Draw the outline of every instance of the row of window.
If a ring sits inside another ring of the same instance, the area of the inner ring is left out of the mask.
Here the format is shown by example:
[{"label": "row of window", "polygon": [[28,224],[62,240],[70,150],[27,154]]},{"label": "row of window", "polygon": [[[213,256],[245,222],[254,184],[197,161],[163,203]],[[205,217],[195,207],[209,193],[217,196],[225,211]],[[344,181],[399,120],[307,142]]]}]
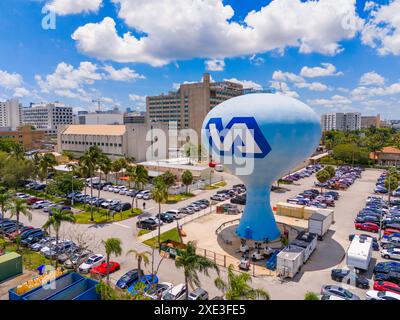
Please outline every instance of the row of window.
[{"label": "row of window", "polygon": [[88,145],[93,146],[91,145],[110,147],[122,147],[122,144],[120,143],[111,143],[97,142],[79,141],[62,141],[62,144],[67,144],[84,145]]}]

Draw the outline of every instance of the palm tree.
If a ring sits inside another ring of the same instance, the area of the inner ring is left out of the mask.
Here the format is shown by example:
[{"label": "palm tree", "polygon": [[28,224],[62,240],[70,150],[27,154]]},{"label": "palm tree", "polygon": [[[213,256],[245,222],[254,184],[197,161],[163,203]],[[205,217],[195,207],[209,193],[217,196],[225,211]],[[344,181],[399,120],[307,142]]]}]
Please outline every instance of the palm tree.
[{"label": "palm tree", "polygon": [[117,159],[112,162],[112,170],[115,174],[115,183],[117,183],[118,179],[118,174],[123,168],[124,163],[122,163],[121,159]]},{"label": "palm tree", "polygon": [[[103,154],[101,158],[100,160],[99,158],[99,181],[101,184],[101,177],[102,173],[104,173],[106,177],[106,181],[107,180],[107,176],[111,170],[111,161],[107,156]],[[101,190],[101,185],[99,185],[98,194],[98,198],[100,198]],[[98,209],[99,211],[99,206]]]},{"label": "palm tree", "polygon": [[[62,222],[66,222],[75,223],[76,219],[72,212],[69,210],[65,210],[53,208],[51,211],[52,213],[49,217],[47,221],[43,226],[42,228],[46,230],[46,229],[50,229],[52,226],[54,230],[56,235],[56,244],[58,244],[59,238],[59,233],[61,226]],[[56,269],[58,266],[58,261],[56,258]]]},{"label": "palm tree", "polygon": [[[148,182],[148,172],[144,166],[142,165],[137,165],[135,166],[129,170],[129,180],[134,183],[134,185],[135,189],[140,190],[138,189],[143,189],[144,185]],[[133,209],[133,203],[134,199],[136,199],[136,207],[138,207],[137,199],[136,197],[132,199],[132,211]]]},{"label": "palm tree", "polygon": [[183,268],[184,270],[185,281],[186,289],[186,300],[188,300],[188,294],[189,286],[193,288],[195,286],[200,287],[201,285],[198,274],[198,272],[201,272],[207,276],[209,276],[209,269],[215,269],[219,275],[219,269],[215,262],[205,257],[196,254],[196,244],[190,240],[186,246],[186,250],[181,251],[181,255],[177,256],[175,262],[175,266],[179,269]]},{"label": "palm tree", "polygon": [[254,300],[262,298],[262,299],[269,300],[270,298],[269,293],[261,289],[255,289],[250,286],[247,282],[251,282],[251,276],[247,273],[234,274],[234,266],[230,265],[228,268],[228,282],[223,281],[220,277],[216,278],[214,283],[217,288],[223,292],[227,300]]},{"label": "palm tree", "polygon": [[[84,154],[80,159],[80,164],[87,169],[88,173],[89,173],[90,181],[91,198],[93,198],[93,176],[98,167],[100,162],[103,157],[103,154],[100,148],[96,146],[91,146]],[[94,221],[93,210],[93,205],[91,204],[90,203],[91,221]]]},{"label": "palm tree", "polygon": [[0,199],[1,217],[2,220],[1,229],[3,235],[4,223],[4,219],[7,208],[9,208],[9,207],[11,203],[11,194],[7,192],[3,192],[5,193],[0,193]]},{"label": "palm tree", "polygon": [[[24,199],[14,198],[10,206],[11,216],[12,217],[16,216],[17,224],[16,234],[19,235],[19,222],[20,216],[21,214],[27,217],[30,222],[32,219],[32,215],[28,208]],[[19,239],[17,239],[17,249],[19,252],[19,248],[20,244]]]},{"label": "palm tree", "polygon": [[109,284],[109,268],[110,256],[113,254],[117,256],[120,256],[122,252],[121,244],[121,240],[118,238],[110,238],[102,242],[105,248],[106,254],[107,272],[106,270],[107,276],[107,281]]},{"label": "palm tree", "polygon": [[18,143],[16,143],[11,146],[11,148],[8,158],[11,159],[17,160],[21,160],[25,159],[25,151],[22,145]]},{"label": "palm tree", "polygon": [[54,155],[50,153],[47,153],[45,154],[39,158],[39,167],[40,177],[42,178],[44,177],[46,185],[47,185],[47,181],[48,177],[49,169],[52,169],[56,164],[57,166],[57,161]]},{"label": "palm tree", "polygon": [[159,219],[158,228],[158,240],[159,252],[161,249],[161,236],[160,232],[161,228],[161,203],[165,202],[168,198],[168,188],[167,186],[161,177],[158,177],[153,180],[154,186],[152,190],[151,191],[152,196],[155,202],[158,203],[159,209],[159,214],[158,221]]},{"label": "palm tree", "polygon": [[193,182],[193,176],[190,170],[185,170],[182,174],[181,180],[182,178],[182,182],[186,187],[186,193],[188,193],[188,188]]},{"label": "palm tree", "polygon": [[150,253],[146,251],[141,252],[134,249],[132,249],[127,252],[127,255],[132,253],[137,261],[138,271],[139,276],[143,275],[144,274],[142,270],[142,261],[145,267],[146,266],[149,264],[149,257]]}]

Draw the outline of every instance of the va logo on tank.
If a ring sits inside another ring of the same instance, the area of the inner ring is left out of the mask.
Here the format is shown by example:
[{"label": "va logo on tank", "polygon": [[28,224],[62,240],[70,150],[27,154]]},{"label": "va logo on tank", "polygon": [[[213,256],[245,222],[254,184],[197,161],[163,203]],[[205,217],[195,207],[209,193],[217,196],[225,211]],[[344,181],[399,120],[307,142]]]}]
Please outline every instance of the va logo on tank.
[{"label": "va logo on tank", "polygon": [[221,156],[234,156],[232,155],[248,158],[265,158],[272,149],[259,127],[255,118],[253,117],[233,117],[225,127],[221,118],[211,118],[205,128],[209,146],[217,153]]}]

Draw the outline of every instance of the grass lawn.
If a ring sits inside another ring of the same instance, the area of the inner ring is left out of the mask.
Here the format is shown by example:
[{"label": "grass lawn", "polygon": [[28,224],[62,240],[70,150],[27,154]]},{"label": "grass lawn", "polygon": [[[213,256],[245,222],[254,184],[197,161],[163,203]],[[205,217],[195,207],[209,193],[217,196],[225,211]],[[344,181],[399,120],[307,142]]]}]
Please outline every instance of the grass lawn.
[{"label": "grass lawn", "polygon": [[222,181],[211,185],[207,185],[202,188],[202,190],[213,190],[217,189],[221,187],[224,187],[228,184],[224,181]]},{"label": "grass lawn", "polygon": [[195,196],[191,193],[180,193],[182,194],[172,195],[168,195],[168,201],[167,199],[166,203],[171,204],[188,199]]},{"label": "grass lawn", "polygon": [[219,187],[224,187],[228,184],[224,181],[219,182],[212,185],[214,186]]},{"label": "grass lawn", "polygon": [[17,252],[17,248],[16,244],[12,243],[11,245],[9,242],[6,248],[6,252],[16,252],[22,255],[24,268],[34,271],[41,265],[45,264],[46,265],[50,265],[51,261],[47,259],[39,253],[37,252],[32,251],[26,248],[21,247],[19,252]]},{"label": "grass lawn", "polygon": [[[160,237],[162,243],[163,242],[167,240],[172,240],[177,242],[181,242],[180,241],[178,230],[179,229],[175,228],[163,233],[162,233]],[[143,242],[144,244],[157,248],[158,246],[158,238],[157,236],[155,237],[150,239]]]},{"label": "grass lawn", "polygon": [[132,210],[127,210],[120,213],[115,214],[114,218],[108,216],[108,210],[100,209],[98,212],[96,207],[93,211],[94,222],[90,220],[91,216],[90,209],[86,209],[87,211],[79,213],[74,215],[76,219],[76,223],[83,224],[93,224],[91,223],[100,224],[108,223],[125,220],[139,215],[142,211],[138,208],[134,208],[132,213]]},{"label": "grass lawn", "polygon": [[138,233],[138,235],[139,237],[146,234],[152,232],[149,230],[141,229]]}]

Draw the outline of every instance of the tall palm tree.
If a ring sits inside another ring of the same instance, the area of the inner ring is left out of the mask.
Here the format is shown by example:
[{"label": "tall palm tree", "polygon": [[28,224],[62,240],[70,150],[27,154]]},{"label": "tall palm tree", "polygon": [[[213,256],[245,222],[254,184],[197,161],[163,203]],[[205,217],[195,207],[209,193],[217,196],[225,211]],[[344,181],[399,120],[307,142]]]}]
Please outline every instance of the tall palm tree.
[{"label": "tall palm tree", "polygon": [[47,181],[49,172],[49,169],[52,169],[56,164],[57,166],[57,161],[54,155],[50,153],[47,153],[40,157],[39,164],[39,169],[40,175],[42,178],[44,177],[46,185],[47,185]]},{"label": "tall palm tree", "polygon": [[195,286],[200,287],[201,285],[199,278],[198,271],[209,277],[209,269],[215,269],[219,275],[219,269],[215,262],[205,257],[196,254],[196,244],[191,241],[187,243],[186,250],[181,251],[181,255],[177,256],[175,262],[175,266],[179,269],[183,268],[184,272],[186,289],[186,300],[188,300],[188,294],[189,286],[193,288]]},{"label": "tall palm tree", "polygon": [[[137,165],[132,168],[130,168],[129,173],[129,180],[134,183],[134,187],[138,190],[143,189],[145,184],[147,183],[149,178],[147,169],[142,165]],[[136,207],[138,207],[137,199],[136,197],[132,199],[132,211],[133,209],[133,203],[134,199],[136,199]]]},{"label": "tall palm tree", "polygon": [[[19,224],[20,216],[21,214],[27,217],[30,222],[32,219],[32,215],[30,211],[29,211],[25,200],[24,199],[14,198],[12,202],[10,207],[11,217],[16,217],[17,223],[17,227],[16,232],[18,236],[19,234],[19,229],[20,231]],[[18,238],[17,241],[17,250],[19,251],[20,242]]]},{"label": "tall palm tree", "polygon": [[223,292],[227,300],[253,300],[260,299],[269,300],[270,298],[269,294],[265,290],[252,288],[248,283],[251,282],[251,275],[245,273],[235,274],[233,265],[228,266],[228,282],[226,282],[219,277],[215,279],[215,286]]},{"label": "tall palm tree", "polygon": [[142,262],[146,267],[149,263],[149,257],[150,253],[146,251],[142,252],[138,251],[134,249],[132,249],[127,252],[127,255],[132,253],[137,261],[138,271],[138,273],[140,277],[143,273],[144,275],[142,268]]},{"label": "tall palm tree", "polygon": [[6,211],[9,207],[11,203],[11,194],[8,192],[3,192],[5,193],[0,193],[0,199],[1,217],[2,220],[1,229],[3,235],[4,224],[4,220]]},{"label": "tall palm tree", "polygon": [[11,148],[8,158],[11,159],[17,160],[21,160],[25,159],[25,152],[24,148],[21,144],[17,143],[16,143],[11,146]]},{"label": "tall palm tree", "polygon": [[115,183],[117,183],[118,179],[118,173],[123,169],[124,163],[122,163],[121,159],[117,159],[112,162],[112,170],[115,174]]},{"label": "tall palm tree", "polygon": [[[72,212],[69,210],[55,209],[55,208],[51,210],[52,214],[51,215],[43,226],[42,228],[46,230],[46,229],[50,229],[51,226],[54,230],[56,235],[56,244],[58,244],[59,238],[59,233],[62,223],[62,222],[66,222],[75,223],[76,219]],[[56,258],[56,269],[58,266],[58,261]]]},{"label": "tall palm tree", "polygon": [[165,202],[168,198],[168,188],[167,186],[161,177],[158,177],[153,180],[154,186],[152,190],[151,191],[152,196],[155,202],[158,204],[159,208],[159,214],[158,221],[159,219],[158,228],[158,240],[159,252],[161,249],[161,231],[160,233],[161,227],[161,203]]},{"label": "tall palm tree", "polygon": [[[106,181],[108,173],[111,171],[111,160],[104,154],[102,154],[102,156],[99,160],[99,181],[101,184],[102,177],[102,173],[104,173],[106,177]],[[98,196],[96,197],[100,198],[101,192],[101,185],[99,185],[98,192]],[[98,212],[100,208],[98,205]]]},{"label": "tall palm tree", "polygon": [[[90,179],[90,185],[91,198],[93,198],[93,176],[98,167],[100,162],[103,157],[103,154],[100,148],[96,146],[91,146],[84,154],[80,159],[80,164],[87,169]],[[93,210],[93,205],[91,204],[90,203],[91,221],[94,221]]]},{"label": "tall palm tree", "polygon": [[121,240],[118,238],[110,238],[102,242],[105,248],[106,253],[107,271],[106,269],[107,277],[107,281],[109,284],[109,267],[110,257],[113,253],[116,256],[120,256],[122,252],[121,244]]}]

